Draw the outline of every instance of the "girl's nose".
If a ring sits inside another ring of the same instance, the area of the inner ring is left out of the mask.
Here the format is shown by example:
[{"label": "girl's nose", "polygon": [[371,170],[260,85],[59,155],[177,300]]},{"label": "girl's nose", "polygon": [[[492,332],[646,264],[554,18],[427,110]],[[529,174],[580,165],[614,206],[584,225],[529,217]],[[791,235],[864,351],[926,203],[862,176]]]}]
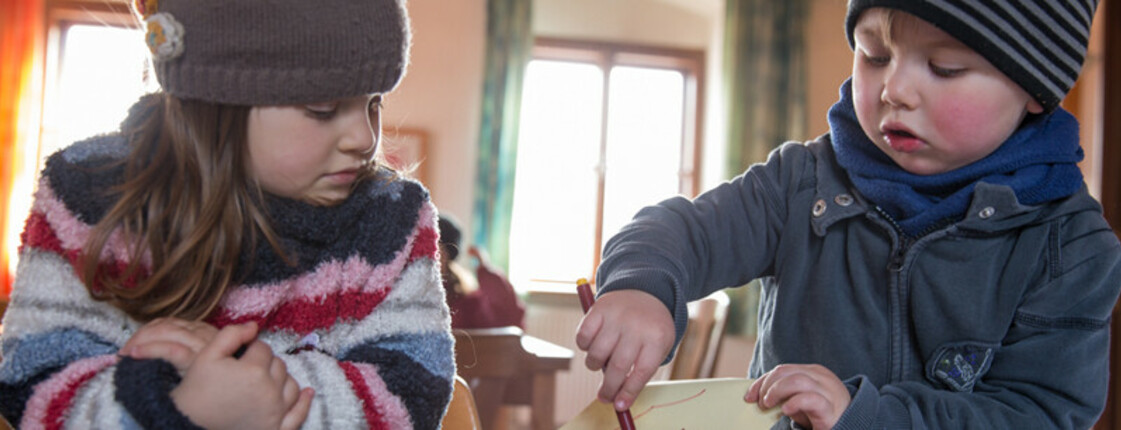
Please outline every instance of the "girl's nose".
[{"label": "girl's nose", "polygon": [[880,101],[892,107],[903,109],[912,109],[919,103],[920,97],[915,87],[915,83],[910,75],[910,71],[904,65],[893,64],[885,75],[885,79]]},{"label": "girl's nose", "polygon": [[380,136],[380,121],[375,123],[368,115],[354,115],[353,120],[348,122],[347,126],[347,130],[340,142],[340,149],[347,152],[353,152],[365,155],[370,155],[375,152]]}]

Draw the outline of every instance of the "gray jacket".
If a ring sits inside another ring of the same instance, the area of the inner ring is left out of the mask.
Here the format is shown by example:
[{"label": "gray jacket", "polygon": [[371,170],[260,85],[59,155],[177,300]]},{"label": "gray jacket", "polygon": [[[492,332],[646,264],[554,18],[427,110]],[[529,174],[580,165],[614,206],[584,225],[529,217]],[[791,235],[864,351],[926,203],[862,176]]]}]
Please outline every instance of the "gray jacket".
[{"label": "gray jacket", "polygon": [[598,277],[601,292],[631,288],[654,293],[672,310],[679,340],[687,318],[685,303],[726,287],[742,285],[757,277],[762,280],[758,338],[749,377],[757,377],[781,363],[820,363],[844,380],[854,398],[835,428],[982,428],[987,429],[1090,428],[1103,409],[1109,380],[1109,319],[1121,287],[1121,244],[1102,216],[1100,205],[1084,189],[1072,196],[1040,206],[1021,206],[1009,187],[979,183],[965,218],[912,241],[904,237],[881,212],[860,196],[837,163],[827,135],[809,144],[789,143],[775,150],[766,162],[692,200],[676,197],[640,211],[633,221],[607,243]]}]

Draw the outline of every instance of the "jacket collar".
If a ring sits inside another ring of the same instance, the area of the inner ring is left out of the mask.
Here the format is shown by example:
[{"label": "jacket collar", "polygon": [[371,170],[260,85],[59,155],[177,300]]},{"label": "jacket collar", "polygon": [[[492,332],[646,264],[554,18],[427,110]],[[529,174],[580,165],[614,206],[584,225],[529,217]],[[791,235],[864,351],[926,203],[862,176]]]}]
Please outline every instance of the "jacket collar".
[{"label": "jacket collar", "polygon": [[[964,219],[949,226],[953,228],[985,232],[1006,230],[1031,223],[1043,222],[1069,213],[1100,208],[1099,204],[1089,195],[1085,185],[1072,196],[1053,203],[1059,203],[1042,211],[1040,206],[1024,205],[1020,203],[1011,187],[981,182],[976,185],[969,208]],[[856,190],[845,172],[836,161],[829,136],[826,134],[806,144],[817,161],[815,167],[816,179],[815,192],[809,216],[814,233],[823,237],[832,224],[854,216],[877,212],[873,205]]]}]

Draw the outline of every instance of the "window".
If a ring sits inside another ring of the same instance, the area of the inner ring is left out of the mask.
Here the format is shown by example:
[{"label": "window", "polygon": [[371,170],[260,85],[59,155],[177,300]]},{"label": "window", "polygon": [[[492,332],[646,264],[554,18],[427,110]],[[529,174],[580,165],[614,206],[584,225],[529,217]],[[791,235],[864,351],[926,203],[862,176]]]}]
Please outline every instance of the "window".
[{"label": "window", "polygon": [[40,162],[54,152],[78,140],[98,134],[115,131],[126,115],[129,107],[143,94],[157,90],[158,86],[149,67],[148,52],[143,33],[136,28],[132,15],[125,9],[100,11],[61,9],[52,12],[48,57],[48,82],[44,107],[43,130],[39,151]]},{"label": "window", "polygon": [[704,54],[699,52],[538,39],[524,79],[510,241],[509,273],[512,283],[520,289],[570,288],[576,278],[593,276],[603,244],[641,208],[677,194],[691,196],[697,193],[701,81]]},{"label": "window", "polygon": [[7,236],[11,240],[3,245],[11,257],[9,273],[15,273],[19,234],[31,205],[33,188],[44,161],[49,155],[77,140],[97,134],[116,130],[131,105],[144,93],[156,90],[155,78],[145,79],[148,74],[147,48],[133,16],[123,4],[104,2],[76,5],[69,3],[48,6],[47,16],[49,33],[46,48],[43,112],[38,147],[24,151],[22,174],[16,178],[8,215]]}]

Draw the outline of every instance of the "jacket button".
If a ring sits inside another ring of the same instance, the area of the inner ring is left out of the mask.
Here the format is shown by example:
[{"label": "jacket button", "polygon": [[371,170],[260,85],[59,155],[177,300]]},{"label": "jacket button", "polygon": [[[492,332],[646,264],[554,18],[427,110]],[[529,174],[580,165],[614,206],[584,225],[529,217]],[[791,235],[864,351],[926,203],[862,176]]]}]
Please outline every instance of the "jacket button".
[{"label": "jacket button", "polygon": [[843,207],[850,206],[853,202],[853,197],[847,194],[839,194],[834,199],[835,203]]},{"label": "jacket button", "polygon": [[994,208],[990,206],[991,207],[986,207],[981,210],[978,214],[978,216],[982,219],[987,219],[994,215],[996,211],[995,210]]},{"label": "jacket button", "polygon": [[814,217],[821,217],[825,213],[827,205],[824,199],[818,199],[814,204],[812,209],[812,213]]}]

